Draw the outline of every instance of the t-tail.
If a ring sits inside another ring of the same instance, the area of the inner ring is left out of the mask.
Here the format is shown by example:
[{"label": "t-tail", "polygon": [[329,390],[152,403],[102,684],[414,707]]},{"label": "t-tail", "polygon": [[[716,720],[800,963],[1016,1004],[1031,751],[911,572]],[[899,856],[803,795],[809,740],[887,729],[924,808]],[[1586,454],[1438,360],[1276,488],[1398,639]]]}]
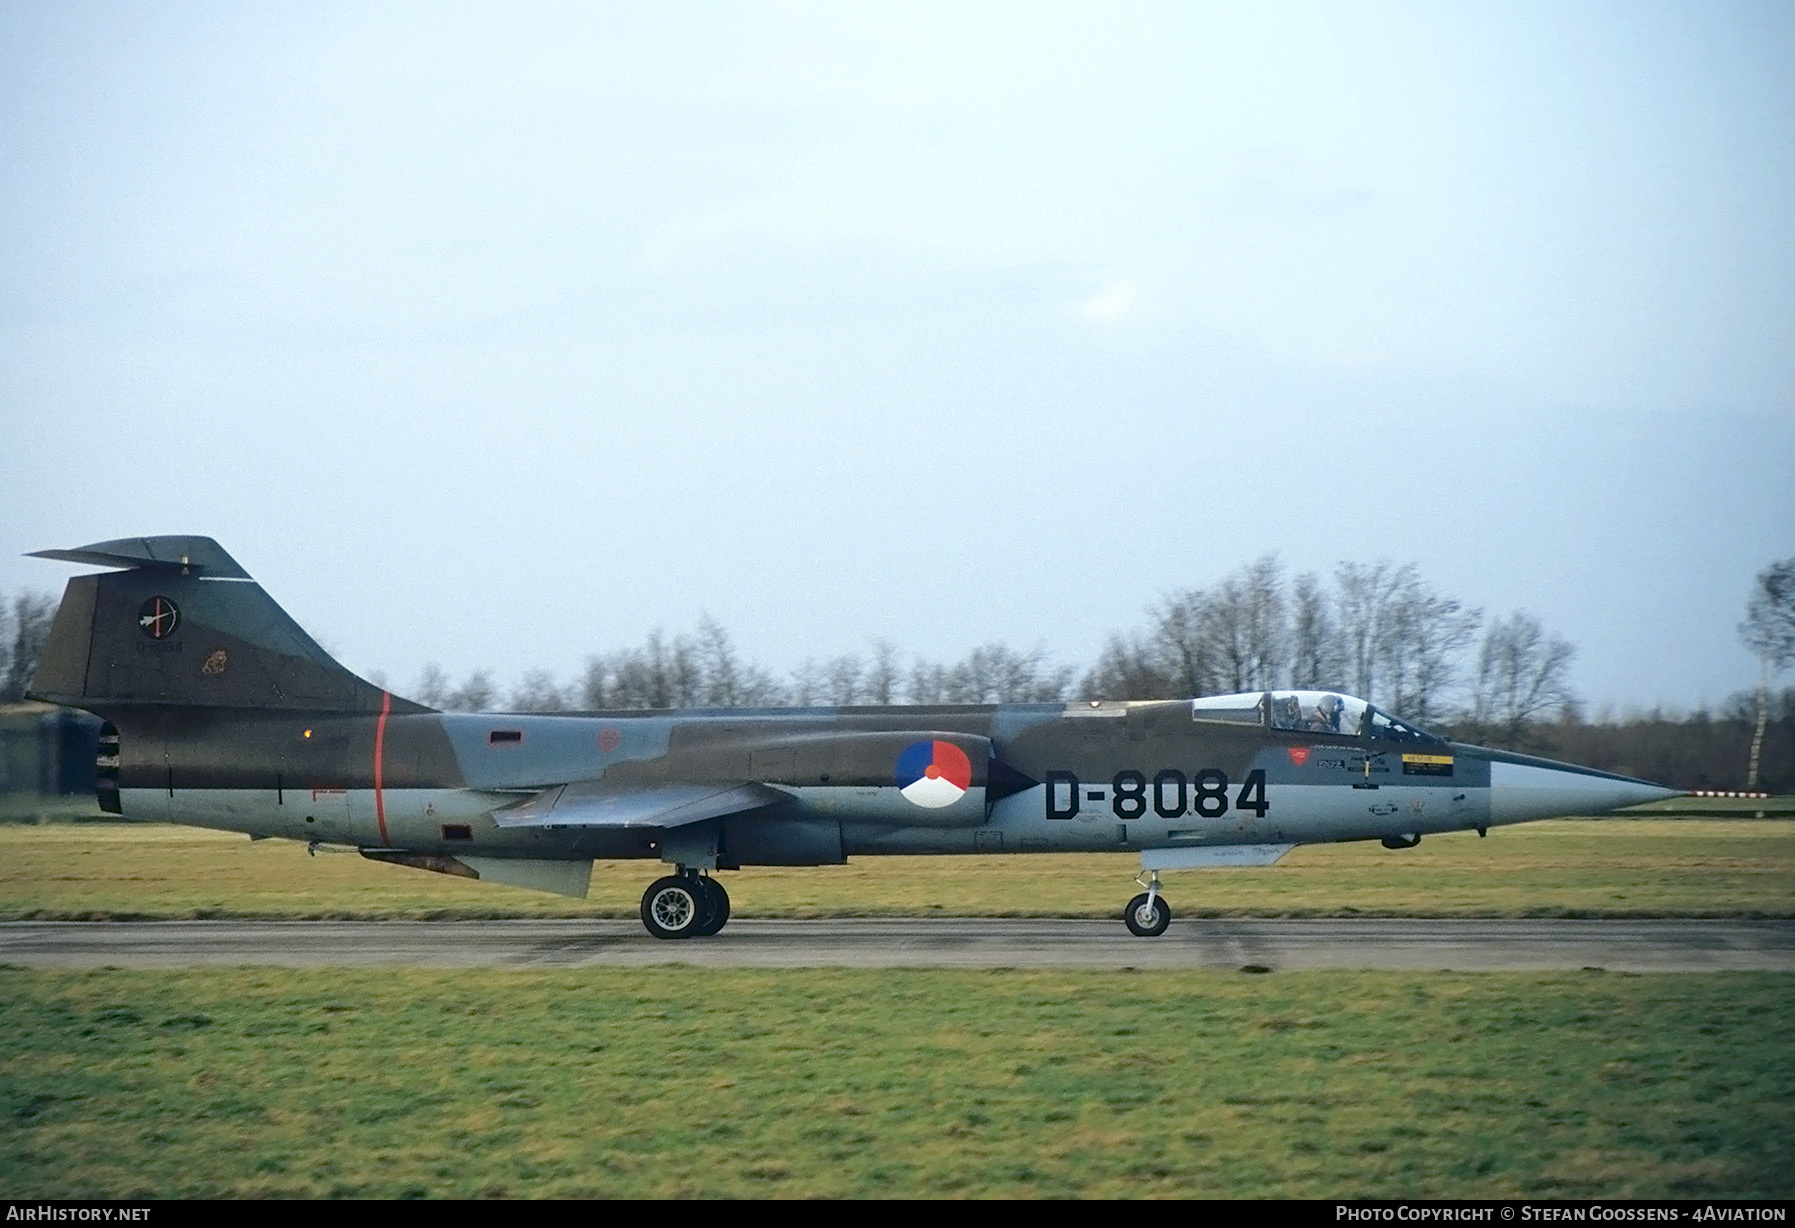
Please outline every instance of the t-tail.
[{"label": "t-tail", "polygon": [[126,710],[144,708],[266,709],[345,714],[429,710],[392,697],[335,662],[213,539],[197,536],[157,536],[101,542],[76,549],[36,551],[36,557],[122,569],[70,579],[29,692],[33,699],[87,709],[111,718]]}]

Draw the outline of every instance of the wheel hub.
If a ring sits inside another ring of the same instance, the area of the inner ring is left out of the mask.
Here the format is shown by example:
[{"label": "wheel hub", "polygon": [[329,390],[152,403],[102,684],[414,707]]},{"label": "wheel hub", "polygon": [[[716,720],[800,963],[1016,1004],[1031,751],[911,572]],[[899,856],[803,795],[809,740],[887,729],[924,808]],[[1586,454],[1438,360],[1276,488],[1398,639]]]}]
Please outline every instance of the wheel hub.
[{"label": "wheel hub", "polygon": [[671,888],[657,894],[651,907],[656,920],[668,930],[678,930],[687,926],[692,920],[696,912],[695,900],[686,890]]}]

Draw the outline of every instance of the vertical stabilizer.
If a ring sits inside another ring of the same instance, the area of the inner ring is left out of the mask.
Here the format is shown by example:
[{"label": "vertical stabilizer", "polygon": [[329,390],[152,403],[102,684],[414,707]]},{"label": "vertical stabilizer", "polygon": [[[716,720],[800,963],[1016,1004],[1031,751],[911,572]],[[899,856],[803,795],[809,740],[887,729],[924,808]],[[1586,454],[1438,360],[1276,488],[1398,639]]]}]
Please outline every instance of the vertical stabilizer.
[{"label": "vertical stabilizer", "polygon": [[[39,552],[36,556],[124,569],[70,579],[29,692],[33,698],[102,712],[110,707],[140,704],[343,712],[379,712],[384,692],[346,670],[310,638],[215,541],[205,537],[171,536],[121,539],[72,550]],[[423,711],[419,706],[394,700],[394,710]]]}]

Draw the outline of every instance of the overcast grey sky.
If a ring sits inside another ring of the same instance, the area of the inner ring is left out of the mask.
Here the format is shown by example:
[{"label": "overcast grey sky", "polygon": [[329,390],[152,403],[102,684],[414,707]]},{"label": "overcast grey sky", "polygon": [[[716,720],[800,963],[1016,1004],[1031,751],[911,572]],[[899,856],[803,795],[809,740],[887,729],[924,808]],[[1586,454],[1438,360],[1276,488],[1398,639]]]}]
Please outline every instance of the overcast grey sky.
[{"label": "overcast grey sky", "polygon": [[777,669],[879,638],[939,658],[997,637],[1080,666],[1168,590],[1209,583],[1268,550],[1297,571],[1386,556],[1493,614],[1522,606],[1579,645],[1575,682],[1592,703],[1686,705],[1752,684],[1754,666],[1734,634],[1754,572],[1795,549],[1795,7],[1766,4],[268,5],[17,3],[0,5],[0,589],[59,588],[69,569],[18,554],[145,532],[213,535],[345,663],[404,685],[432,658],[451,670],[574,672],[583,657],[715,614],[748,654]]}]

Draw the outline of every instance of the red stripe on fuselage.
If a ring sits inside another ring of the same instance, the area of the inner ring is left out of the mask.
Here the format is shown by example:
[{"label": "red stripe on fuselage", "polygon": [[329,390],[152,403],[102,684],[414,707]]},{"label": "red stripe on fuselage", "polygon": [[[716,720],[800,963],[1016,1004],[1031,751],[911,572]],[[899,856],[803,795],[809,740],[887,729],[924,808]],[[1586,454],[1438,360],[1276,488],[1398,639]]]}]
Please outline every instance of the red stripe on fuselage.
[{"label": "red stripe on fuselage", "polygon": [[377,823],[382,844],[390,844],[384,814],[383,786],[384,768],[384,737],[391,704],[391,694],[383,691],[382,708],[377,722],[373,768],[373,786]]}]

